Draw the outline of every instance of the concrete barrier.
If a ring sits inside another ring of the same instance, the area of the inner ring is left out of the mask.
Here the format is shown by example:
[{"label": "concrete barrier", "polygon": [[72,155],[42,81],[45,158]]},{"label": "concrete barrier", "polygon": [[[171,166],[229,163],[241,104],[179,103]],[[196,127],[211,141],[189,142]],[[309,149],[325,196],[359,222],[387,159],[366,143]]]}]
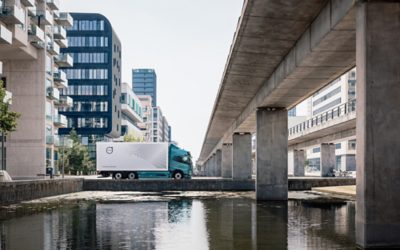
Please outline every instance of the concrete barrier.
[{"label": "concrete barrier", "polygon": [[4,182],[0,182],[0,205],[7,205],[17,203],[23,201],[31,200],[45,197],[58,195],[82,191],[83,189],[83,179],[65,179],[63,180],[42,180],[22,181]]},{"label": "concrete barrier", "polygon": [[[206,179],[176,180],[112,180],[108,179],[98,180],[88,180],[90,179],[84,181],[84,185],[83,189],[86,191],[152,191],[156,192],[165,191],[255,191],[255,181],[253,180],[212,179]],[[314,187],[336,186],[349,185],[355,185],[355,178],[321,178],[317,177],[307,178],[289,178],[289,190],[293,191],[310,190]]]},{"label": "concrete barrier", "polygon": [[343,177],[333,177],[335,178],[329,177],[292,177],[294,178],[289,178],[288,184],[289,188],[289,190],[294,191],[310,190],[315,187],[340,186],[356,185],[356,180],[355,178]]},{"label": "concrete barrier", "polygon": [[[172,180],[167,179],[153,180],[122,180],[100,179],[76,179],[37,180],[25,181],[0,182],[0,205],[7,205],[29,200],[70,193],[84,191],[141,191],[148,192],[177,191],[255,191],[255,180],[210,179]],[[348,185],[355,185],[355,178],[328,178],[300,177],[298,178],[289,178],[289,190],[293,191],[308,190],[314,187],[339,186]]]},{"label": "concrete barrier", "polygon": [[88,180],[90,179],[84,181],[84,191],[143,191],[150,192],[173,191],[250,191],[254,190],[254,180],[236,180],[234,181],[230,179],[198,179],[184,180],[171,180],[165,179],[161,180],[112,180],[108,179],[104,180]]}]

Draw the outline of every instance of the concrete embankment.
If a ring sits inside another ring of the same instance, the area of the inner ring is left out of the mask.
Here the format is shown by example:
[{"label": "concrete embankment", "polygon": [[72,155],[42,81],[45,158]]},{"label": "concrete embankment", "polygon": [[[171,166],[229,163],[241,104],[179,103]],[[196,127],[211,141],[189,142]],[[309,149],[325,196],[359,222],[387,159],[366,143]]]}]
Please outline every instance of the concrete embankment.
[{"label": "concrete embankment", "polygon": [[[92,180],[84,180],[84,190],[89,191],[152,191],[156,192],[165,191],[255,191],[255,181],[253,180],[212,179],[201,179],[181,180],[177,181],[173,180],[123,180],[114,180],[106,179]],[[289,190],[293,191],[310,190],[314,187],[336,186],[347,185],[355,185],[355,178],[323,178],[313,177],[309,178],[305,177],[301,178],[294,178],[290,177],[288,182]]]},{"label": "concrete embankment", "polygon": [[7,205],[29,200],[52,196],[77,192],[83,191],[83,178],[77,179],[50,180],[15,181],[11,182],[0,182],[0,205]]},{"label": "concrete embankment", "polygon": [[[72,178],[70,179],[43,180],[0,182],[0,205],[7,205],[29,200],[58,195],[84,191],[132,191],[151,192],[174,191],[254,191],[255,187],[255,180],[210,179],[172,180],[165,179],[153,180],[122,180],[100,179],[92,179]],[[351,185],[355,185],[355,179],[351,178],[329,178],[305,177],[295,178],[291,177],[288,184],[291,191],[311,190],[311,188],[316,187]]]}]

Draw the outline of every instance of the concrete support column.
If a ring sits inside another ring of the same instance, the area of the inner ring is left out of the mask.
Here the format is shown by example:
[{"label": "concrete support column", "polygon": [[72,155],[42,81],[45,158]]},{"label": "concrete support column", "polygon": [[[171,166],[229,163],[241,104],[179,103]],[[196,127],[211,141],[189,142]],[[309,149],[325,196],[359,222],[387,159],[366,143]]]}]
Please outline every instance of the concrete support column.
[{"label": "concrete support column", "polygon": [[294,150],[293,153],[293,158],[294,162],[293,164],[294,168],[293,173],[294,176],[304,176],[305,174],[305,157],[304,150]]},{"label": "concrete support column", "polygon": [[320,163],[321,177],[331,177],[333,176],[336,163],[335,148],[335,144],[331,143],[322,143],[320,149],[320,155],[321,155],[320,159]]},{"label": "concrete support column", "polygon": [[212,175],[214,178],[215,174],[216,170],[215,171],[216,167],[216,158],[214,153],[211,158],[211,164],[210,162],[211,166],[210,169],[211,173],[211,177]]},{"label": "concrete support column", "polygon": [[288,126],[288,119],[287,110],[282,108],[258,108],[256,116],[257,122],[256,143],[257,144],[256,153],[257,174],[256,181],[256,196],[257,200],[287,200],[288,194]]},{"label": "concrete support column", "polygon": [[205,163],[205,176],[209,176],[210,175],[209,160],[209,158]]},{"label": "concrete support column", "polygon": [[356,26],[357,48],[356,56],[357,72],[357,116],[356,120],[357,126],[356,136],[357,142],[356,152],[357,175],[356,222],[356,242],[363,247],[400,248],[400,131],[400,67],[400,1],[381,0],[383,1],[358,1]]},{"label": "concrete support column", "polygon": [[232,157],[233,164],[232,173],[232,179],[251,179],[251,170],[252,166],[251,151],[251,133],[235,133],[233,136],[233,143],[232,150],[233,148]]},{"label": "concrete support column", "polygon": [[222,169],[221,174],[223,178],[232,178],[232,144],[228,144],[228,143],[222,145]]},{"label": "concrete support column", "polygon": [[222,153],[220,149],[219,148],[216,152],[215,157],[215,176],[217,177],[221,177],[222,160]]}]

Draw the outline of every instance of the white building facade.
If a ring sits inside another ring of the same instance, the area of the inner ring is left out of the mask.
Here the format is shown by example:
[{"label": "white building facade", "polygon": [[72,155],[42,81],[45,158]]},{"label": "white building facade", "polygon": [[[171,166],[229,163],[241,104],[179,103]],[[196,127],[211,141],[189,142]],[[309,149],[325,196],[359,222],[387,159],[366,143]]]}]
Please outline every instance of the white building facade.
[{"label": "white building facade", "polygon": [[[356,80],[356,69],[354,68],[341,76],[334,81],[317,92],[314,95],[303,102],[303,106],[307,106],[307,116],[299,117],[296,121],[296,117],[289,117],[289,128],[306,120],[322,116],[328,112],[339,108],[342,110],[346,109],[349,111],[355,110],[356,92],[355,88]],[[336,170],[349,171],[355,171],[356,166],[355,159],[356,139],[353,137],[331,142],[335,144],[336,166]],[[305,149],[308,168],[308,170],[312,172],[320,170],[320,145],[314,145],[316,146]],[[290,167],[291,157],[289,154],[289,171]]]},{"label": "white building facade", "polygon": [[2,64],[2,71],[1,78],[7,90],[12,93],[13,102],[11,109],[21,114],[16,131],[7,136],[6,149],[6,164],[5,168],[13,178],[41,178],[45,173],[46,167],[57,168],[58,152],[60,141],[57,130],[67,126],[67,120],[65,116],[58,114],[58,108],[72,105],[72,99],[67,96],[60,98],[60,89],[68,88],[68,81],[64,72],[58,67],[70,67],[74,65],[71,56],[60,54],[60,49],[68,46],[65,27],[70,27],[74,21],[70,14],[59,12],[60,5],[58,1],[8,0],[0,0],[1,13],[0,18],[0,60]]}]

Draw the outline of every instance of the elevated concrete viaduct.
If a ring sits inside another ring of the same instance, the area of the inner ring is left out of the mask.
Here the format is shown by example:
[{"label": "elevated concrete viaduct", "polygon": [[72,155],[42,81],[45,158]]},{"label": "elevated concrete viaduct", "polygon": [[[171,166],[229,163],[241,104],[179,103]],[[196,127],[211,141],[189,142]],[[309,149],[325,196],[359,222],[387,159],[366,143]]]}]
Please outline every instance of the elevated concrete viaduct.
[{"label": "elevated concrete viaduct", "polygon": [[[287,153],[288,149],[287,110],[291,108],[357,64],[357,132],[357,243],[364,247],[400,247],[400,194],[400,166],[400,138],[398,129],[400,121],[400,1],[389,0],[245,0],[242,12],[229,54],[199,159],[199,164],[207,164],[212,155],[226,144],[233,143],[233,158],[247,155],[235,151],[234,134],[256,133],[256,156],[257,160],[256,195],[258,200],[287,200]],[[235,162],[231,162],[235,173]]]}]

